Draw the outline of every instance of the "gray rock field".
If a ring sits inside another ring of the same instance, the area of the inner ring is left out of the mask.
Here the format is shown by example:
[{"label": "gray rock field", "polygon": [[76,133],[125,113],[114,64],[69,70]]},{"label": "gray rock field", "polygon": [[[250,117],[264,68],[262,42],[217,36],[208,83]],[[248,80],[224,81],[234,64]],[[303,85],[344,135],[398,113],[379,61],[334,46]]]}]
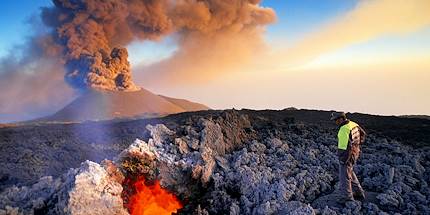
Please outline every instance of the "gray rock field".
[{"label": "gray rock field", "polygon": [[[365,127],[371,128],[355,170],[368,198],[362,201],[353,201],[343,204],[337,203],[338,165],[336,153],[336,128],[327,124],[313,123],[296,116],[279,113],[273,118],[273,114],[234,110],[191,115],[178,115],[145,122],[116,122],[112,124],[103,124],[96,133],[80,128],[78,133],[55,133],[61,125],[47,125],[56,127],[45,134],[46,142],[41,142],[43,138],[32,136],[33,144],[20,142],[15,150],[21,150],[14,156],[9,153],[9,160],[2,158],[0,201],[0,214],[128,214],[123,198],[124,178],[131,178],[143,175],[149,180],[158,179],[161,185],[175,194],[185,204],[178,214],[430,214],[430,187],[430,156],[429,139],[419,138],[419,145],[409,144],[410,139],[400,139],[368,123],[374,120],[362,120]],[[14,132],[21,131],[24,136],[35,133],[39,127],[7,127],[0,131],[3,138],[1,153],[11,152],[12,148],[4,149],[15,141],[6,141],[5,135],[13,139]],[[86,131],[98,137],[89,137],[83,142],[75,141],[86,135]],[[135,165],[131,169],[127,162]],[[108,125],[115,125],[104,131]],[[63,143],[54,142],[63,139]],[[419,124],[414,132],[419,131]],[[356,121],[361,124],[358,116]]]}]

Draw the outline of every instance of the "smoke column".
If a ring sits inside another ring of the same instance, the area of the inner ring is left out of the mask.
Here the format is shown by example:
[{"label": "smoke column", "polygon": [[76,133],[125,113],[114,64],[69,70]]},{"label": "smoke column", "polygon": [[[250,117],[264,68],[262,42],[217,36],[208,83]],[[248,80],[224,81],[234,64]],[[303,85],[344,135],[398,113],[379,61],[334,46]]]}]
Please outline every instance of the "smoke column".
[{"label": "smoke column", "polygon": [[177,39],[179,49],[172,57],[138,72],[144,74],[142,83],[159,79],[180,80],[190,80],[209,74],[218,75],[229,71],[221,67],[241,64],[250,55],[257,52],[263,42],[261,34],[266,25],[275,21],[275,13],[272,9],[260,7],[260,0],[53,0],[53,6],[41,8],[40,16],[31,18],[32,33],[22,45],[14,47],[9,55],[0,59],[0,122],[22,120],[48,114],[58,110],[81,92],[92,90],[134,91],[139,89],[133,82],[126,46],[133,41],[159,40],[172,35]]},{"label": "smoke column", "polygon": [[[274,22],[275,14],[273,10],[259,7],[260,0],[138,0],[79,0],[75,1],[65,0],[54,0],[55,7],[43,9],[42,16],[45,24],[53,29],[53,38],[63,49],[63,58],[66,70],[65,80],[74,88],[83,89],[93,88],[97,89],[129,91],[138,89],[132,81],[130,65],[127,59],[128,55],[127,50],[123,47],[134,40],[156,40],[173,33],[179,34],[182,39],[182,44],[189,44],[198,45],[212,37],[214,41],[222,35],[247,34],[255,34],[254,30],[259,26]],[[202,44],[201,48],[208,48]]]}]

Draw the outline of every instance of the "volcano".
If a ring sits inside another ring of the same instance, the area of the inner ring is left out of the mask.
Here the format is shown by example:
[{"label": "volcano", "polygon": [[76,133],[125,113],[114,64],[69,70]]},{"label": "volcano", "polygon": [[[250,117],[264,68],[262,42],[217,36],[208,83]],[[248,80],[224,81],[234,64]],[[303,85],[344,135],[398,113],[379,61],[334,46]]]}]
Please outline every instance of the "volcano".
[{"label": "volcano", "polygon": [[53,115],[36,120],[36,121],[63,122],[71,122],[92,120],[90,121],[130,118],[140,118],[155,117],[184,112],[192,111],[209,110],[210,108],[204,105],[183,99],[179,99],[155,94],[143,88],[137,91],[109,91],[93,90],[86,92],[77,98],[65,107],[54,114]]}]

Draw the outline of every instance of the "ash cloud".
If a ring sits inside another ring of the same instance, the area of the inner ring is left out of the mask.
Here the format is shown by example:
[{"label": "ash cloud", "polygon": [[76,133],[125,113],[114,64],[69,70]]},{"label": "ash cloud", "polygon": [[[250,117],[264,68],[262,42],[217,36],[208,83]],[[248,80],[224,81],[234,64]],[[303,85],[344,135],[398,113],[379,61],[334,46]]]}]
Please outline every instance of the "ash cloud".
[{"label": "ash cloud", "polygon": [[[217,48],[227,45],[236,46],[227,40],[238,41],[238,50],[242,50],[246,46],[253,46],[261,44],[261,38],[259,38],[259,28],[276,20],[274,10],[260,7],[258,0],[207,0],[203,1],[191,0],[180,0],[176,1],[166,0],[151,0],[147,1],[131,0],[109,1],[94,0],[82,1],[54,0],[55,7],[43,9],[42,16],[45,24],[53,28],[53,37],[62,48],[66,71],[65,79],[72,86],[79,89],[85,89],[92,88],[108,90],[134,90],[138,89],[132,81],[131,71],[126,48],[121,48],[134,40],[157,40],[174,33],[179,35],[180,50],[171,60],[162,63],[161,69],[152,69],[148,72],[157,72],[156,76],[169,76],[178,64],[185,71],[189,71],[190,67],[183,63],[200,56],[204,58],[204,62],[213,62],[215,56],[223,60],[222,51]],[[233,58],[239,58],[252,52],[253,50],[234,51],[235,56],[229,56]],[[240,43],[241,40],[248,40],[246,44]],[[190,76],[189,72],[181,75]]]},{"label": "ash cloud", "polygon": [[272,9],[259,6],[260,1],[207,1],[203,2],[194,2],[194,4],[179,4],[178,8],[173,15],[174,19],[179,26],[184,26],[177,36],[178,44],[178,50],[169,58],[159,62],[149,65],[137,65],[134,69],[142,75],[137,76],[137,80],[147,86],[163,84],[173,85],[178,84],[186,84],[190,83],[197,84],[205,83],[211,79],[220,78],[224,75],[247,67],[256,57],[266,50],[266,45],[262,36],[264,32],[264,27],[276,20],[276,14]]},{"label": "ash cloud", "polygon": [[0,60],[0,119],[4,121],[21,120],[47,114],[59,109],[81,92],[91,90],[133,91],[139,89],[133,82],[126,46],[133,41],[160,40],[167,36],[175,35],[178,39],[179,50],[169,59],[146,68],[143,77],[145,82],[157,79],[178,80],[192,80],[197,77],[220,74],[226,70],[219,66],[233,67],[244,62],[264,45],[261,36],[264,26],[275,21],[276,15],[272,9],[260,7],[259,0],[117,0],[53,0],[53,6],[41,8],[40,18],[42,23],[33,23],[33,34],[24,45],[13,50],[12,54]]}]

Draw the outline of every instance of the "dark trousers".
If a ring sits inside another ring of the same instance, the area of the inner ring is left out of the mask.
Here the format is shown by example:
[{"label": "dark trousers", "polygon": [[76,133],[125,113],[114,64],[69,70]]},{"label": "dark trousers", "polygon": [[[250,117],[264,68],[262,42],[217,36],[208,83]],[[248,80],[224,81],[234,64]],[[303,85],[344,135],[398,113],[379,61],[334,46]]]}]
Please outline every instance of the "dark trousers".
[{"label": "dark trousers", "polygon": [[355,162],[351,161],[344,162],[340,161],[339,162],[339,183],[340,181],[339,187],[340,193],[347,199],[353,200],[353,191],[364,195],[364,190],[363,190],[353,169]]}]

